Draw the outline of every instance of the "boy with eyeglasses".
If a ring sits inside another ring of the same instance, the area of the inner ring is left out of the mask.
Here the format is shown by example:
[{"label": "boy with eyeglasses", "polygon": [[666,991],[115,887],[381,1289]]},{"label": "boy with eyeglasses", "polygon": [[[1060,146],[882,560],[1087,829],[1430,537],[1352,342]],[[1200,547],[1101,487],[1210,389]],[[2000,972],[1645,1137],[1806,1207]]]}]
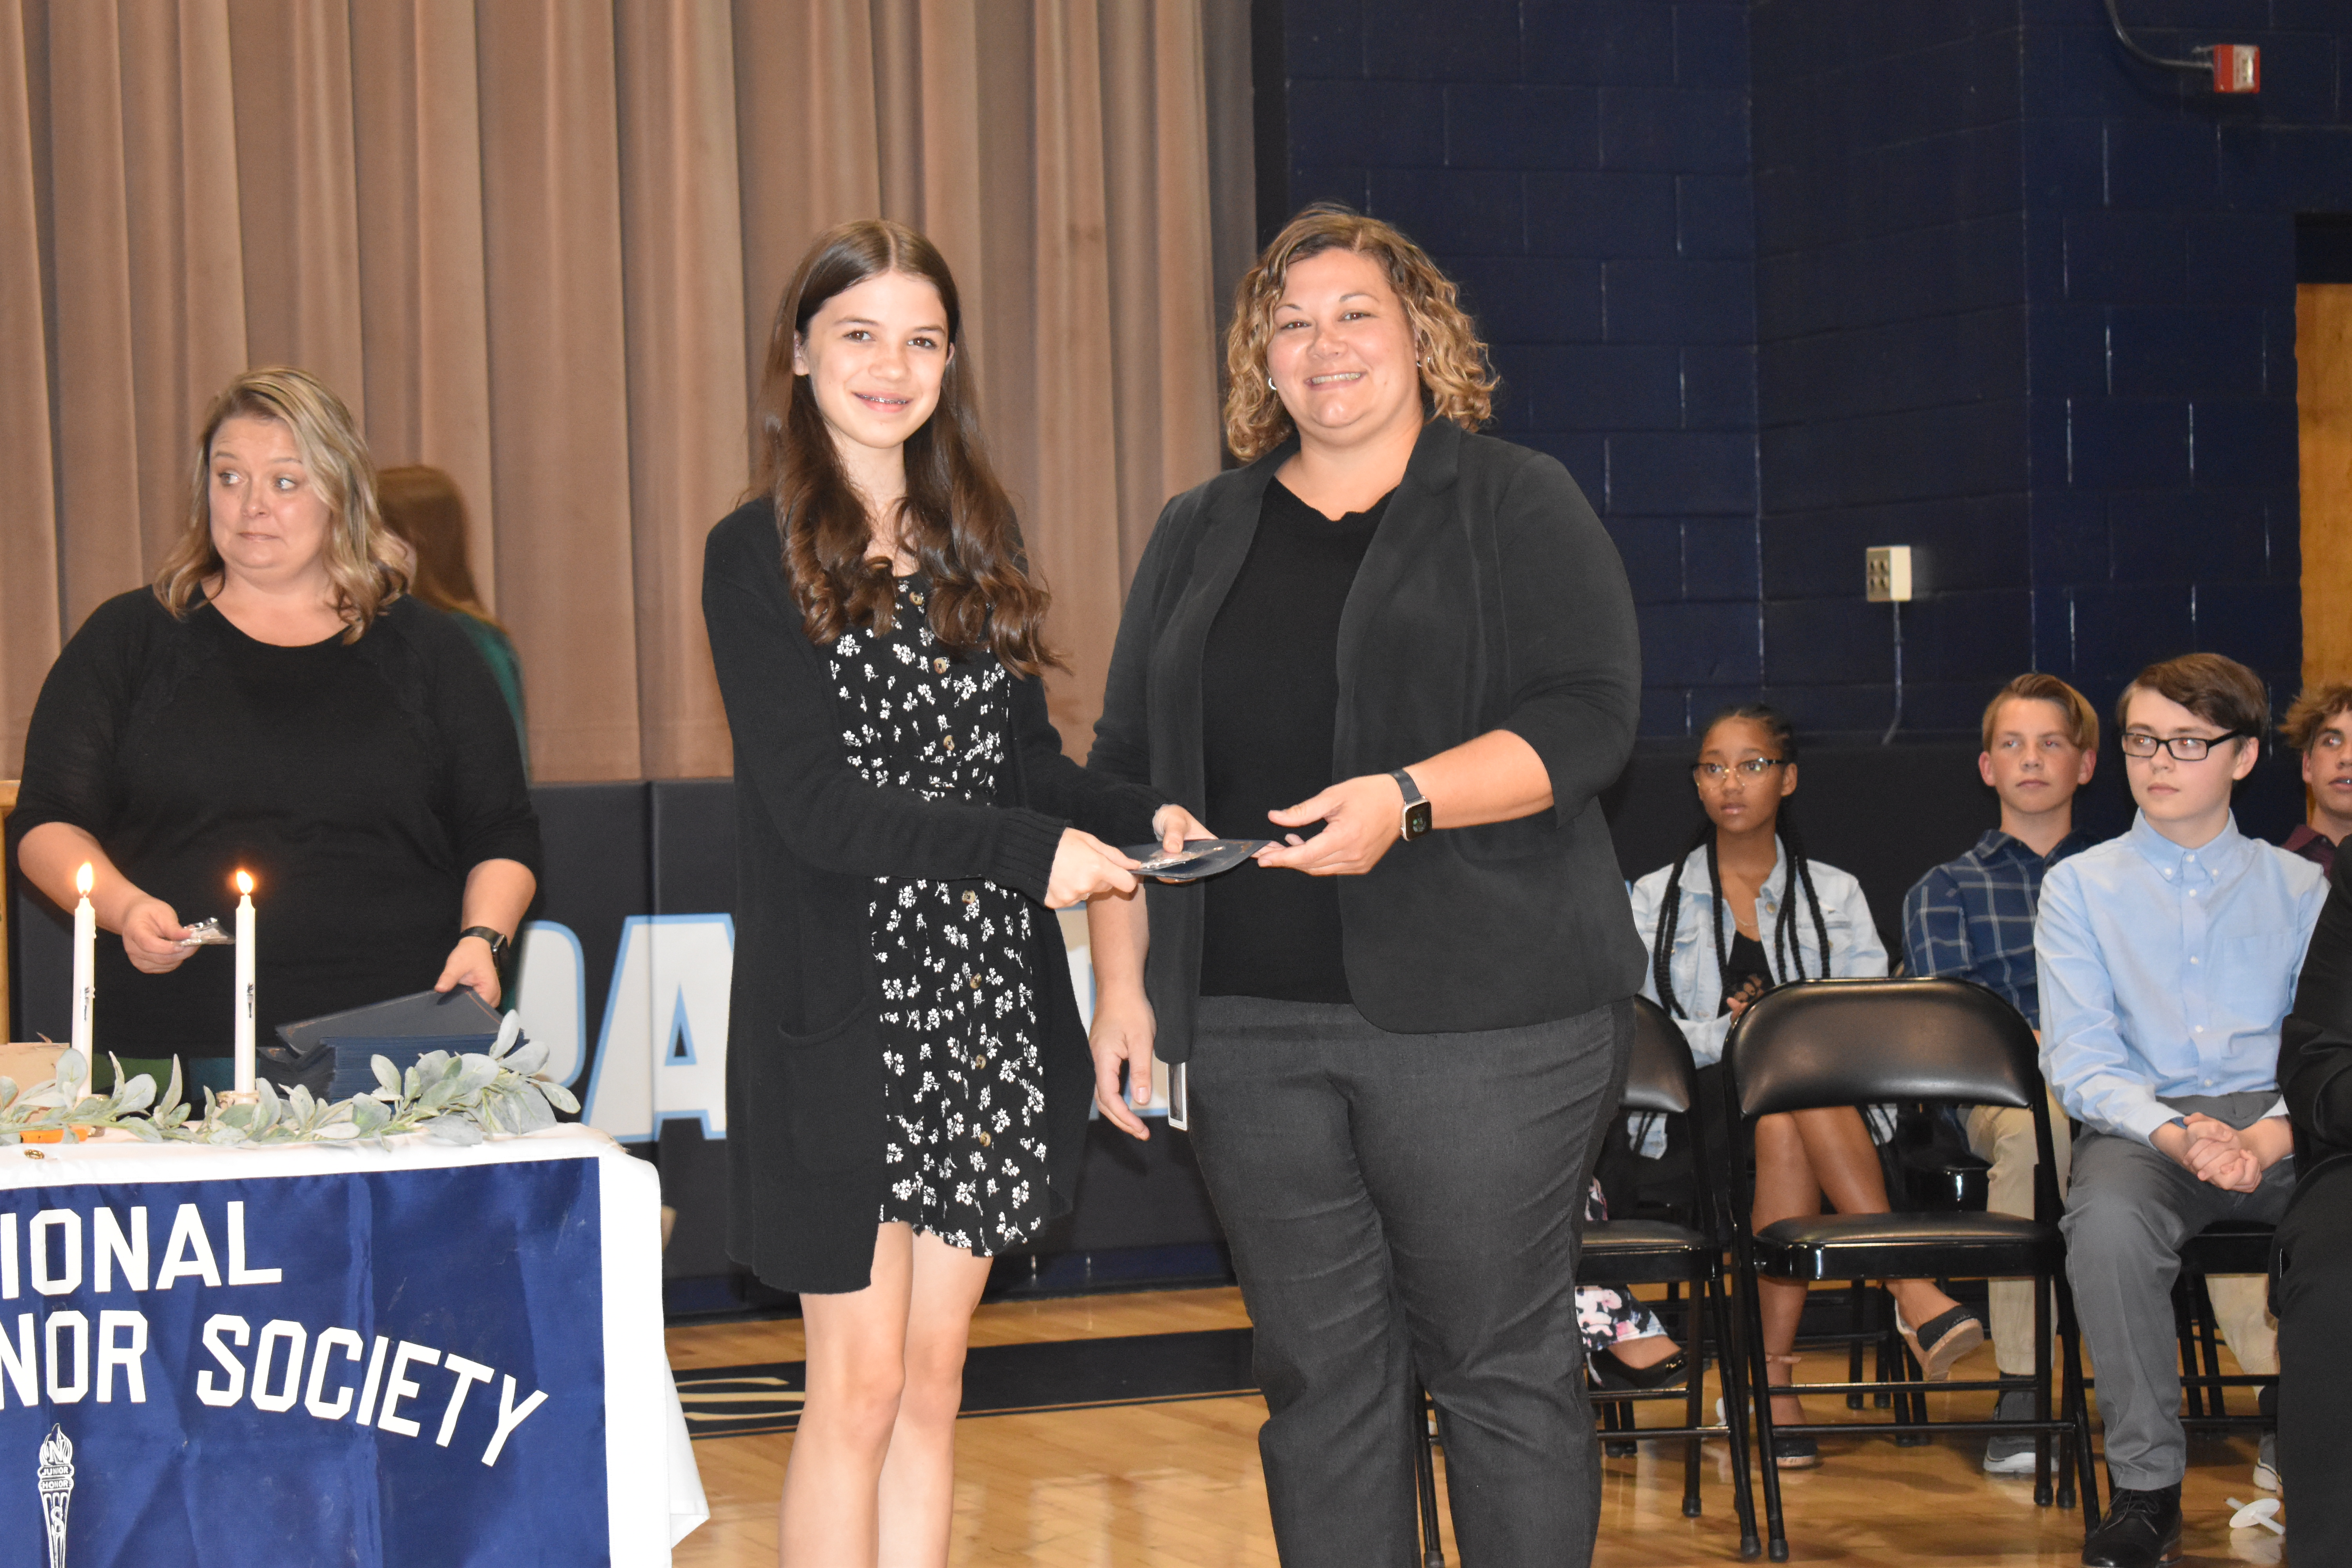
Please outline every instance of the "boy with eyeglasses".
[{"label": "boy with eyeglasses", "polygon": [[2277,1222],[2293,1185],[2292,1140],[2276,1079],[2281,1026],[2326,889],[2312,863],[2239,834],[2230,807],[2233,785],[2253,769],[2270,715],[2263,686],[2249,668],[2214,654],[2194,654],[2147,667],[2123,692],[2116,714],[2128,781],[2140,811],[2130,831],[2054,866],[2044,879],[2036,933],[2044,1074],[2063,1106],[2081,1123],[2064,1220],[2069,1277],[2096,1374],[2113,1494],[2109,1512],[2081,1554],[2086,1568],[2151,1568],[2179,1560],[2185,1452],[2171,1290],[2186,1240],[2219,1220]]},{"label": "boy with eyeglasses", "polygon": [[[2001,820],[1966,854],[1927,873],[1907,893],[1904,906],[1906,971],[1913,975],[1971,980],[2003,996],[2038,1030],[2041,1019],[2034,948],[2035,914],[2045,873],[2089,843],[2072,825],[2074,796],[2092,777],[2097,760],[2099,721],[2085,698],[2057,677],[2037,672],[2017,677],[1997,692],[1983,712],[1979,774],[1999,798]],[[1965,1128],[1970,1150],[1990,1163],[1987,1209],[1993,1213],[2031,1218],[2037,1154],[2032,1112],[2012,1107],[1969,1107]],[[2004,1279],[1989,1283],[1990,1330],[1997,1366],[2003,1376],[2032,1376],[2035,1368],[2032,1281]],[[2031,1475],[2036,1463],[2034,1438],[1995,1435],[1986,1443],[1982,1468],[1993,1474]],[[1996,1420],[2032,1420],[2034,1396],[2022,1390],[2003,1393],[1995,1410]],[[2069,1148],[2064,1113],[2052,1112],[2056,1173],[2063,1193],[2068,1176]]]},{"label": "boy with eyeglasses", "polygon": [[2352,826],[2352,683],[2336,682],[2305,688],[2289,709],[2280,726],[2282,738],[2302,756],[2302,777],[2311,795],[2307,822],[2297,825],[2282,847],[2314,862],[2325,872],[2332,868],[2337,847]]}]

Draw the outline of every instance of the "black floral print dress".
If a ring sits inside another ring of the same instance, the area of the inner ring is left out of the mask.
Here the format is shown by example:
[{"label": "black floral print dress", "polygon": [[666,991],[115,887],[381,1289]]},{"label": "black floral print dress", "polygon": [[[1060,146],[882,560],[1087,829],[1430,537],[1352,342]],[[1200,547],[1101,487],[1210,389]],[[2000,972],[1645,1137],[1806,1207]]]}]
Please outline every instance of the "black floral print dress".
[{"label": "black floral print dress", "polygon": [[[992,1256],[1034,1236],[1047,1217],[1045,1120],[1032,942],[1034,910],[1026,896],[987,881],[877,877],[869,907],[886,1068],[886,1190],[878,1221],[905,1223],[979,1256]],[[851,763],[869,783],[918,791],[924,798],[983,803],[993,800],[1010,735],[1009,675],[991,653],[955,656],[935,639],[926,608],[927,581],[919,575],[898,579],[892,630],[845,632],[829,651],[845,745]]]}]

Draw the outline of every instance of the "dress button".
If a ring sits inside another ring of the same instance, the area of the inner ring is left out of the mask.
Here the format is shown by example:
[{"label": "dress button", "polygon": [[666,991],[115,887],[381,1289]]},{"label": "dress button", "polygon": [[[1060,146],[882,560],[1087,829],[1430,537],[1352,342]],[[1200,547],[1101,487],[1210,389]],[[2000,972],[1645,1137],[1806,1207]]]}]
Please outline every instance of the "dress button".
[{"label": "dress button", "polygon": [[2192,965],[2200,963],[2200,959],[2195,956],[2191,956],[2189,961]]},{"label": "dress button", "polygon": [[971,988],[976,991],[982,989],[982,979],[975,973],[970,980]]},{"label": "dress button", "polygon": [[985,1131],[982,1131],[977,1134],[977,1140],[983,1148],[992,1147],[992,1141],[990,1135]]},{"label": "dress button", "polygon": [[954,738],[951,734],[943,738],[943,745],[945,750],[950,753],[956,750]]},{"label": "dress button", "polygon": [[985,1068],[987,1059],[983,1057],[975,1057],[972,1060],[973,1067],[976,1070]]},{"label": "dress button", "polygon": [[976,905],[979,900],[976,890],[967,889],[961,895],[962,902],[968,906]]},{"label": "dress button", "polygon": [[925,595],[919,592],[910,592],[909,597],[912,604],[919,608],[925,605]]},{"label": "dress button", "polygon": [[934,673],[944,674],[949,667],[949,661],[944,658],[935,658],[932,662]]}]

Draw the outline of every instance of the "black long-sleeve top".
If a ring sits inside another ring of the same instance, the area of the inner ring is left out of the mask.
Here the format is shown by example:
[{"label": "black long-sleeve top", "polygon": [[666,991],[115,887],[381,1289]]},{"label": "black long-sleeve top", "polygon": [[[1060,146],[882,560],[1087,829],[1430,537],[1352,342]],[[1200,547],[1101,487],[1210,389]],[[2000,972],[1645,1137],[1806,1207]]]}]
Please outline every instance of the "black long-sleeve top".
[{"label": "black long-sleeve top", "polygon": [[[1298,805],[1329,786],[1339,690],[1338,634],[1349,592],[1387,504],[1385,497],[1366,511],[1327,520],[1277,480],[1266,486],[1255,540],[1208,637],[1202,658],[1202,695],[1206,814],[1236,837],[1282,837],[1267,813]],[[1349,1002],[1337,880],[1245,863],[1205,882],[1201,993],[1328,1003]]]},{"label": "black long-sleeve top", "polygon": [[[277,1026],[430,987],[457,940],[465,880],[475,865],[499,858],[539,870],[540,836],[509,713],[485,661],[448,616],[409,597],[388,604],[359,640],[280,647],[247,637],[207,602],[177,619],[143,588],[104,602],[63,649],[46,679],[30,723],[15,835],[57,821],[89,831],[129,880],[170,906],[184,923],[212,916],[233,931],[237,868],[255,877],[257,1034],[265,1044]],[[97,950],[95,1045],[124,1056],[223,1056],[232,1048],[233,959],[229,947],[201,946],[168,975],[136,972],[118,939],[101,937]]]},{"label": "black long-sleeve top", "polygon": [[2352,856],[2338,856],[2330,872],[2328,895],[2303,960],[2294,1005],[2283,1026],[2278,1076],[2287,1103],[2296,1144],[2297,1199],[2309,1190],[2323,1168],[2352,1164]]},{"label": "black long-sleeve top", "polygon": [[[938,800],[867,782],[849,762],[826,650],[809,640],[785,580],[773,505],[764,497],[741,507],[712,529],[706,548],[703,612],[733,742],[738,833],[738,898],[728,1058],[730,1252],[775,1288],[803,1291],[851,1291],[866,1286],[885,1171],[884,1058],[868,910],[876,877],[985,879],[1042,900],[1064,827],[1073,824],[1117,845],[1147,841],[1163,795],[1081,767],[1064,755],[1037,679],[1013,679],[1008,760],[994,804]],[[1047,1128],[1047,1171],[1055,1213],[1069,1207],[1082,1149],[1093,1074],[1056,918],[1033,921]]]},{"label": "black long-sleeve top", "polygon": [[[1345,975],[1354,1005],[1376,1026],[1410,1034],[1485,1030],[1565,1017],[1632,995],[1645,961],[1598,795],[1624,767],[1639,718],[1639,642],[1629,586],[1614,545],[1570,477],[1554,458],[1437,420],[1426,424],[1350,584],[1339,624],[1331,778],[1389,773],[1500,728],[1519,735],[1544,763],[1555,804],[1517,820],[1444,830],[1393,847],[1367,875],[1338,878]],[[1173,499],[1162,511],[1123,611],[1089,767],[1150,785],[1199,815],[1204,805],[1203,645],[1251,550],[1266,488],[1296,441]],[[1151,889],[1147,990],[1155,1009],[1160,1058],[1187,1059],[1202,974],[1203,898],[1198,883]],[[1220,835],[1256,834],[1259,825],[1205,820]]]}]

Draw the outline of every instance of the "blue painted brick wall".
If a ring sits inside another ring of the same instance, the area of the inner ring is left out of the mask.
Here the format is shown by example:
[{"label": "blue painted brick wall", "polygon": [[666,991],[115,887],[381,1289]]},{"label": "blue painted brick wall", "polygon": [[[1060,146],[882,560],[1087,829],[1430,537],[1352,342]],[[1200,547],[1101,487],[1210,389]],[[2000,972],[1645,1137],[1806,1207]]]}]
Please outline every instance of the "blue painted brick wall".
[{"label": "blue painted brick wall", "polygon": [[1506,384],[1496,432],[1559,456],[1600,510],[1622,551],[1641,609],[1645,660],[1645,731],[1682,733],[1692,708],[1758,683],[1763,617],[1757,530],[1755,386],[1754,199],[1748,149],[1747,4],[1734,0],[1287,0],[1286,25],[1292,203],[1338,198],[1400,224],[1461,282]]},{"label": "blue painted brick wall", "polygon": [[1924,595],[1904,611],[1906,731],[1966,732],[1992,686],[2026,667],[2066,674],[2103,704],[2142,662],[2196,647],[2230,651],[2291,691],[2300,658],[2293,339],[2294,213],[2352,209],[2352,8],[2345,0],[2125,0],[2158,47],[2242,40],[2263,47],[2264,93],[2229,100],[2123,56],[2095,0],[1286,0],[1291,200],[1340,199],[1400,223],[1462,281],[1507,384],[1497,433],[1557,454],[1591,496],[1623,552],[1643,616],[1646,734],[1677,734],[1717,702],[1764,689],[1814,731],[1875,731],[1893,708],[1891,612],[1861,598],[1864,548],[1906,542],[1917,551]]},{"label": "blue painted brick wall", "polygon": [[2251,42],[2263,48],[2263,92],[2252,98],[2217,97],[2197,79],[2151,68],[2124,56],[2094,10],[2053,0],[2016,0],[2026,144],[2043,151],[2025,193],[2029,363],[2033,379],[2034,658],[2104,700],[2145,660],[2195,647],[2223,651],[2257,668],[2281,702],[2299,685],[2301,638],[2294,315],[2294,215],[2352,208],[2352,113],[2346,96],[2352,60],[2352,6],[2306,0],[2130,0],[2125,11],[2157,51],[2179,57],[2195,43]]},{"label": "blue painted brick wall", "polygon": [[2200,647],[2231,653],[2263,671],[2282,700],[2297,684],[2300,642],[2293,339],[2293,214],[2352,206],[2352,129],[2343,99],[2352,9],[2290,0],[2126,0],[2125,12],[2156,48],[2178,55],[2194,42],[2249,41],[2263,47],[2264,93],[2233,100],[2125,56],[2095,0],[1924,0],[1900,6],[1761,0],[1751,16],[1759,247],[1760,495],[1767,685],[1805,721],[1839,728],[1891,707],[1892,611],[1859,602],[1860,551],[1869,543],[1912,543],[1925,595],[1905,610],[1908,726],[1965,731],[1992,681],[2030,666],[2066,675],[2103,706],[2144,662]]}]

